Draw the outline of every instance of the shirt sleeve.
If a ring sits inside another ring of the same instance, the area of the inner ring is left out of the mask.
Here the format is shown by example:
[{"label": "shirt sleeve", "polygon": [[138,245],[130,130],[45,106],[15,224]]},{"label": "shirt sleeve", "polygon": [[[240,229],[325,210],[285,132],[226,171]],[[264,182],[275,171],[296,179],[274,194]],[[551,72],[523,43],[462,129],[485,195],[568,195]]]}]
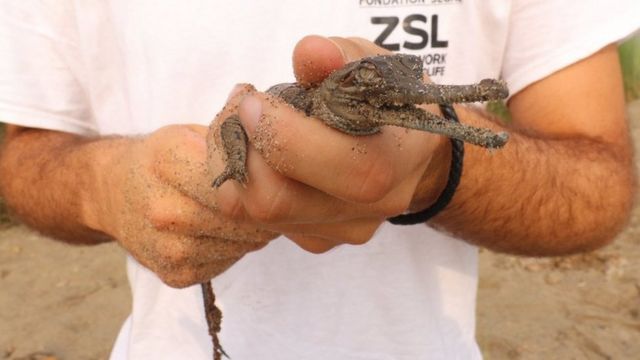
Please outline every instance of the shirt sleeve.
[{"label": "shirt sleeve", "polygon": [[96,129],[87,95],[83,85],[83,63],[77,40],[77,29],[74,19],[75,14],[71,1],[8,0],[0,2],[0,63],[0,121],[22,126],[62,131],[88,135],[96,133]]},{"label": "shirt sleeve", "polygon": [[640,24],[640,0],[614,0],[608,1],[592,0],[570,1],[546,0],[513,0],[512,5],[508,38],[503,61],[502,76],[507,82],[513,95],[527,86],[563,68],[591,55],[610,43],[618,41],[637,31]]}]

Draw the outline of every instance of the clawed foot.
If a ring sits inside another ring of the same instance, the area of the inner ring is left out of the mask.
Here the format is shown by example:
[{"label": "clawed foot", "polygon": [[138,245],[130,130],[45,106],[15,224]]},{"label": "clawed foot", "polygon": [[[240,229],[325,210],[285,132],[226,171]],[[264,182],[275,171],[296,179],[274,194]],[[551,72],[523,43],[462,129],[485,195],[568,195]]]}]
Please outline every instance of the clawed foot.
[{"label": "clawed foot", "polygon": [[235,180],[242,184],[246,184],[248,180],[246,169],[244,165],[240,168],[237,166],[233,166],[233,167],[228,164],[224,171],[219,176],[215,178],[212,184],[213,187],[216,188],[220,187],[222,184],[228,180]]},{"label": "clawed foot", "polygon": [[221,125],[220,132],[223,149],[226,155],[226,166],[224,170],[213,182],[212,186],[217,188],[229,179],[235,180],[242,184],[246,184],[248,179],[246,167],[246,163],[248,142],[247,136],[242,126],[238,115],[234,114],[227,118]]}]

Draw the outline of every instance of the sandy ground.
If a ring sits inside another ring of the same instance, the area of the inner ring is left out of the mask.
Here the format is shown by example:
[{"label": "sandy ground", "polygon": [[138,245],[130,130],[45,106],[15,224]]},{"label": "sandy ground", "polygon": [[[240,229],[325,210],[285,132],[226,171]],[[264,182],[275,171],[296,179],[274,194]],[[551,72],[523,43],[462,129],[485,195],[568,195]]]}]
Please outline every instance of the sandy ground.
[{"label": "sandy ground", "polygon": [[[640,207],[634,213],[631,224],[613,245],[594,253],[562,259],[527,259],[494,254],[487,251],[481,253],[481,276],[478,306],[478,338],[486,359],[640,359]],[[0,231],[0,358],[17,360],[106,359],[121,323],[127,315],[130,304],[129,291],[124,271],[124,253],[117,245],[111,244],[89,247],[72,247],[43,238],[21,227],[14,226]],[[630,106],[636,140],[640,138],[640,107],[640,100]]]}]

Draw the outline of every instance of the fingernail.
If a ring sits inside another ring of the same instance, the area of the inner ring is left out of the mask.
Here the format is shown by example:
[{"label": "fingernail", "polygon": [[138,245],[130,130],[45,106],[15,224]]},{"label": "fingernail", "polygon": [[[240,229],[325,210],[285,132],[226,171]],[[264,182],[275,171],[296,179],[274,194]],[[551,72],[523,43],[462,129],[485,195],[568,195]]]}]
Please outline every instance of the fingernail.
[{"label": "fingernail", "polygon": [[245,86],[244,84],[236,84],[232,90],[229,94],[227,100],[228,101],[241,92]]},{"label": "fingernail", "polygon": [[250,95],[245,96],[239,106],[238,112],[241,122],[243,126],[248,133],[252,133],[255,129],[262,114],[262,102],[256,96]]}]

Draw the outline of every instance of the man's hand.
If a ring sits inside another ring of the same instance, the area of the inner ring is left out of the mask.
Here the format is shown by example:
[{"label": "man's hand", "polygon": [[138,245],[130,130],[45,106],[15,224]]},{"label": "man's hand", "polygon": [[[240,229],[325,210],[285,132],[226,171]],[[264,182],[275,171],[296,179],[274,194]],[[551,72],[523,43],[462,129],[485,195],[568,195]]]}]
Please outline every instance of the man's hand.
[{"label": "man's hand", "polygon": [[226,220],[216,212],[216,191],[210,187],[212,176],[208,175],[205,138],[206,126],[167,126],[143,138],[118,138],[88,139],[73,135],[51,131],[10,127],[0,159],[0,166],[4,173],[21,174],[14,177],[3,177],[1,187],[6,201],[28,225],[55,237],[73,243],[99,242],[110,238],[115,239],[141,263],[153,271],[168,285],[182,287],[207,280],[221,273],[247,253],[262,247],[276,234],[261,230],[254,225]]},{"label": "man's hand", "polygon": [[[115,170],[106,175],[105,187],[99,190],[104,206],[98,213],[103,217],[97,219],[100,228],[114,237],[139,261],[157,274],[169,285],[179,287],[207,280],[221,273],[247,253],[265,246],[275,235],[248,224],[224,219],[216,211],[217,191],[211,188],[211,176],[208,170],[205,137],[207,128],[202,126],[183,126],[175,125],[162,128],[143,138],[132,141],[128,140],[120,156],[111,158],[112,164],[105,167]],[[209,159],[218,163],[221,168],[221,159]]]},{"label": "man's hand", "polygon": [[[304,249],[314,252],[322,252],[342,243],[361,244],[369,240],[375,231],[386,218],[403,212],[413,205],[429,204],[446,179],[446,166],[437,166],[438,171],[427,172],[434,154],[444,152],[440,159],[447,159],[448,140],[432,134],[387,126],[382,133],[371,136],[354,137],[330,128],[320,120],[307,118],[279,100],[261,93],[251,92],[232,99],[240,106],[229,106],[237,111],[253,145],[248,156],[249,181],[245,189],[230,181],[221,187],[219,207],[223,213],[235,219],[251,218],[278,232],[284,233]],[[385,53],[383,49],[361,39],[352,39],[308,37],[300,42],[294,51],[294,68],[299,82],[303,84],[315,84],[344,64],[362,57]],[[421,193],[419,204],[415,204],[416,187],[422,183],[425,172],[430,173],[430,192]],[[230,114],[223,112],[217,122]]]}]

